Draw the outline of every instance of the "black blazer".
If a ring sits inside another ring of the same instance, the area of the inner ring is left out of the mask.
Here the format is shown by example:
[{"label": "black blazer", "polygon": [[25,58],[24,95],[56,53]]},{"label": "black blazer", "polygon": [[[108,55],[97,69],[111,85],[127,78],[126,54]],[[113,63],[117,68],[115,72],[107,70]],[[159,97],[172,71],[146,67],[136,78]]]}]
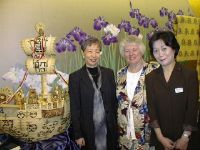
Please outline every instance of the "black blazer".
[{"label": "black blazer", "polygon": [[[94,91],[92,83],[87,73],[86,67],[85,64],[82,68],[77,71],[76,71],[69,76],[69,86],[70,104],[71,116],[75,139],[78,139],[82,137],[85,139],[86,145],[84,149],[91,150],[95,150],[95,137],[94,133],[93,114],[93,101]],[[101,92],[103,100],[106,115],[107,133],[108,131],[107,138],[107,148],[110,150],[115,150],[117,145],[117,121],[116,114],[117,110],[116,89],[116,88],[113,71],[110,69],[102,67],[100,67],[100,69],[102,76],[102,81]]]},{"label": "black blazer", "polygon": [[147,75],[145,79],[147,95],[147,101],[151,123],[154,128],[158,127],[155,121],[157,121],[159,125],[164,136],[170,138],[174,141],[181,137],[182,133],[183,133],[184,129],[194,130],[197,125],[197,111],[199,91],[199,87],[197,75],[197,72],[186,68],[177,63],[176,64],[170,78],[168,82],[165,81],[164,74],[161,66]]}]

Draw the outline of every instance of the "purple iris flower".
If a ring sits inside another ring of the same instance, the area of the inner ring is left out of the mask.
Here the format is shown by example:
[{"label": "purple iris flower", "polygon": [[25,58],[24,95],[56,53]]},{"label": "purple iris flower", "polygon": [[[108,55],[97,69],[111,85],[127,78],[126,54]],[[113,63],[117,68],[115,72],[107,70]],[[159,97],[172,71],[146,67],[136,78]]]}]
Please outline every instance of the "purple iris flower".
[{"label": "purple iris flower", "polygon": [[106,45],[110,45],[111,44],[110,37],[108,37],[112,35],[109,34],[102,37],[102,39],[104,44]]},{"label": "purple iris flower", "polygon": [[70,34],[72,33],[67,33],[66,36],[66,38],[70,39],[72,35]]},{"label": "purple iris flower", "polygon": [[136,16],[136,19],[139,20],[141,19],[143,15],[140,13],[139,12]]},{"label": "purple iris flower", "polygon": [[66,44],[64,39],[61,39],[60,41],[56,43],[56,47],[55,48],[58,53],[62,53],[62,52],[66,51]]},{"label": "purple iris flower", "polygon": [[136,28],[132,27],[130,28],[128,33],[130,34],[128,35],[134,35],[138,36],[140,32],[139,28]]},{"label": "purple iris flower", "polygon": [[100,16],[94,19],[94,21],[93,28],[98,31],[102,29],[102,27],[106,27],[108,23],[109,22],[107,22],[103,19],[105,18]]},{"label": "purple iris flower", "polygon": [[78,41],[80,45],[83,41],[84,41],[88,39],[90,37],[85,33],[81,33],[80,36],[79,41]]},{"label": "purple iris flower", "polygon": [[64,38],[62,39],[58,42],[56,43],[56,47],[55,47],[58,53],[61,53],[66,51],[67,50],[72,52],[76,51],[76,47],[73,43],[73,40],[67,39],[68,38]]},{"label": "purple iris flower", "polygon": [[172,31],[173,29],[173,23],[174,22],[170,21],[165,24],[168,29]]},{"label": "purple iris flower", "polygon": [[153,18],[151,18],[149,22],[150,25],[154,28],[156,28],[158,25],[157,21]]},{"label": "purple iris flower", "polygon": [[148,28],[149,26],[149,18],[145,17],[146,16],[141,16],[141,17],[138,21],[138,23],[139,25],[145,27],[143,28]]},{"label": "purple iris flower", "polygon": [[160,16],[162,17],[168,15],[168,11],[167,8],[163,7],[160,9]]},{"label": "purple iris flower", "polygon": [[68,41],[66,46],[68,51],[75,52],[76,51],[76,47],[73,43],[72,41]]},{"label": "purple iris flower", "polygon": [[135,12],[133,11],[135,10],[131,10],[129,13],[129,14],[131,18],[135,18],[136,16]]},{"label": "purple iris flower", "polygon": [[147,34],[147,39],[150,40],[154,32],[152,31]]},{"label": "purple iris flower", "polygon": [[145,18],[144,16],[141,16],[140,20],[139,18],[138,21],[139,26],[142,26],[144,22]]},{"label": "purple iris flower", "polygon": [[102,37],[103,43],[106,45],[111,45],[109,44],[114,43],[118,42],[117,37],[110,35],[112,34],[106,33],[108,34],[104,34],[106,35]]},{"label": "purple iris flower", "polygon": [[82,32],[80,28],[79,27],[75,27],[70,33],[70,35],[72,35],[76,41],[79,41],[80,37],[80,35]]},{"label": "purple iris flower", "polygon": [[136,18],[137,19],[139,19],[142,15],[139,10],[140,9],[133,9],[135,10]]},{"label": "purple iris flower", "polygon": [[170,21],[174,21],[176,17],[176,15],[172,10],[169,14],[168,12],[168,18]]},{"label": "purple iris flower", "polygon": [[87,38],[88,40],[88,35],[84,32],[78,27],[75,27],[68,35],[69,38],[70,36],[69,35],[73,36],[75,40],[79,42],[79,44],[86,40]]},{"label": "purple iris flower", "polygon": [[149,18],[145,17],[143,24],[144,29],[145,28],[148,28],[149,26]]},{"label": "purple iris flower", "polygon": [[112,35],[110,39],[111,43],[117,43],[118,42],[117,37],[113,36]]},{"label": "purple iris flower", "polygon": [[141,14],[140,15],[139,9],[131,9],[130,13],[129,13],[132,19],[133,18],[138,18]]},{"label": "purple iris flower", "polygon": [[129,31],[131,27],[131,25],[129,21],[122,20],[120,24],[119,23],[118,27],[121,31],[122,28],[124,28],[125,32],[129,32]]}]

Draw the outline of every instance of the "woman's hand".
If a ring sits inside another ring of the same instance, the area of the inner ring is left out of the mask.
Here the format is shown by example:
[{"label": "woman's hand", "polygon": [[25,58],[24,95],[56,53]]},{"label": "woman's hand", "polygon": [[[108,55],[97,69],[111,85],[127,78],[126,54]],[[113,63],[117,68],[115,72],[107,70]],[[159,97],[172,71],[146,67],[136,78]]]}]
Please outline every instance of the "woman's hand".
[{"label": "woman's hand", "polygon": [[85,142],[84,138],[80,138],[76,140],[75,140],[77,144],[79,147],[80,148],[83,146],[85,146]]},{"label": "woman's hand", "polygon": [[187,150],[189,139],[190,138],[186,137],[183,136],[177,140],[175,146],[176,149],[183,150]]},{"label": "woman's hand", "polygon": [[154,128],[154,130],[156,134],[157,138],[161,143],[165,149],[166,150],[173,150],[175,147],[175,143],[173,141],[166,137],[164,137],[162,133],[160,128]]},{"label": "woman's hand", "polygon": [[164,137],[159,138],[159,140],[162,144],[165,149],[166,150],[173,150],[175,147],[175,143],[171,140],[170,139],[163,136]]}]

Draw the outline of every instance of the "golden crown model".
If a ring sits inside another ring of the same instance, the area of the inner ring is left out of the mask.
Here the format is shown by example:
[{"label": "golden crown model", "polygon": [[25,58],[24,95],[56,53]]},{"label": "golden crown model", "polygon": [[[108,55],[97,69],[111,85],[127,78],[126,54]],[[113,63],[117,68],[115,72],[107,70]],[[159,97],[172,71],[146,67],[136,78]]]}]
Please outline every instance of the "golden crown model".
[{"label": "golden crown model", "polygon": [[[47,86],[47,75],[52,74],[57,74],[63,81],[67,83],[61,75],[55,69],[55,56],[54,45],[55,37],[49,36],[50,37],[45,36],[44,31],[45,25],[41,23],[37,23],[35,27],[38,35],[34,38],[30,38],[22,40],[21,46],[27,56],[26,63],[26,68],[27,70],[24,75],[23,79],[18,88],[15,92],[9,88],[0,88],[0,132],[6,133],[18,138],[23,141],[29,142],[33,142],[50,138],[54,135],[64,132],[69,125],[70,117],[69,98],[67,89],[63,89],[60,85],[55,85],[52,91],[48,93]],[[26,97],[22,87],[24,82],[29,74],[36,74],[41,76],[41,93],[37,93],[36,89],[29,87]]]}]

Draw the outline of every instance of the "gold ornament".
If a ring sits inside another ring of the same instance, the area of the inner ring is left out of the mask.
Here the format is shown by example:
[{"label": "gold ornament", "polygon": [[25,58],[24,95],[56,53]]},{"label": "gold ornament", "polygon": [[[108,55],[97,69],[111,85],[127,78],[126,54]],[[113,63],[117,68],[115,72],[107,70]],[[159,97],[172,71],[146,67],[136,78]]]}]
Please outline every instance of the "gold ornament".
[{"label": "gold ornament", "polygon": [[14,98],[16,106],[17,105],[19,105],[20,109],[24,109],[24,104],[25,100],[23,90],[21,89],[15,94]]},{"label": "gold ornament", "polygon": [[[20,140],[28,142],[33,142],[48,139],[52,137],[65,131],[70,123],[70,119],[69,98],[66,94],[64,89],[60,86],[56,86],[52,92],[48,92],[47,74],[58,74],[63,80],[63,77],[56,72],[55,67],[55,54],[54,47],[55,37],[50,36],[48,37],[44,34],[44,30],[45,26],[43,23],[38,23],[34,26],[38,34],[33,38],[28,38],[22,41],[21,44],[23,50],[28,57],[26,61],[26,65],[27,71],[24,76],[23,81],[18,88],[14,94],[9,88],[4,88],[0,89],[0,100],[1,104],[0,115],[0,131],[9,134],[14,137]],[[28,73],[31,74],[36,74],[41,76],[41,92],[37,93],[36,89],[29,87],[28,95],[26,97],[22,89],[21,89],[24,81],[25,81]],[[14,104],[7,104],[8,100],[14,102]],[[64,81],[66,84],[68,82]]]},{"label": "gold ornament", "polygon": [[30,87],[28,97],[28,103],[31,104],[37,104],[38,102],[38,96],[36,91],[37,90]]},{"label": "gold ornament", "polygon": [[41,30],[44,31],[45,25],[42,23],[40,22],[35,25],[35,30],[39,33]]},{"label": "gold ornament", "polygon": [[7,87],[3,88],[0,88],[0,104],[6,101],[7,100],[9,100],[7,99],[13,95],[13,93],[12,89],[11,89]]}]

